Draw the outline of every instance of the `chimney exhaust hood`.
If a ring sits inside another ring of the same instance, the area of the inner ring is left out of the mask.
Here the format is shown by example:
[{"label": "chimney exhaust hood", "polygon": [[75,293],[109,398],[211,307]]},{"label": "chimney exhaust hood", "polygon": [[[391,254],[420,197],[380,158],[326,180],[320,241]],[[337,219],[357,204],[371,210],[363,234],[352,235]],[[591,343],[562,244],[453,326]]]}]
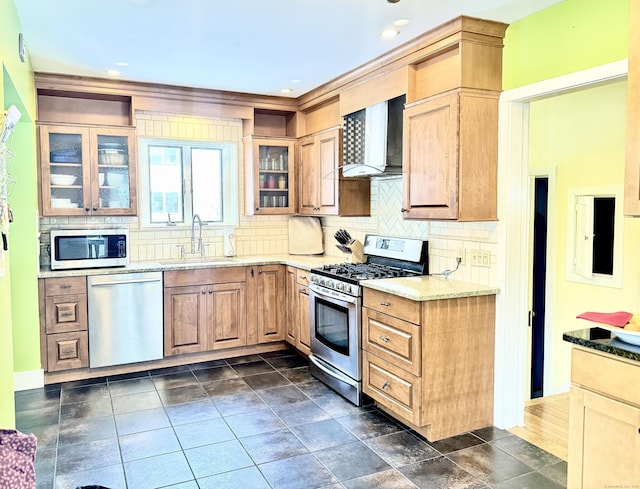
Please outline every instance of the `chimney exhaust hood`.
[{"label": "chimney exhaust hood", "polygon": [[402,173],[402,136],[403,112],[406,96],[400,96],[371,106],[344,116],[343,149],[343,164],[342,171],[344,177],[354,177],[388,175],[398,175]]}]

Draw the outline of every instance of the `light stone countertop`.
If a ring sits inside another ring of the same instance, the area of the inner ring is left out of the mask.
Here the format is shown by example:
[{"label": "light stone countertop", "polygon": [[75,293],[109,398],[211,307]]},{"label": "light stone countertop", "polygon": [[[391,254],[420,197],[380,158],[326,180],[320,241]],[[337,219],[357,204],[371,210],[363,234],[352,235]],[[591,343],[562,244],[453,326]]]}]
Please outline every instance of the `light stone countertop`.
[{"label": "light stone countertop", "polygon": [[362,286],[368,288],[402,297],[416,301],[426,301],[475,296],[494,295],[500,292],[500,289],[492,286],[471,283],[454,280],[438,276],[417,276],[415,277],[397,278],[366,280],[361,282]]},{"label": "light stone countertop", "polygon": [[[192,258],[182,261],[178,259],[140,262],[132,262],[128,266],[122,267],[52,271],[48,269],[41,269],[38,276],[43,278],[117,274],[142,272],[184,270],[200,268],[215,268],[277,264],[284,264],[307,270],[327,264],[342,263],[343,259],[329,255],[305,255],[277,254],[276,255],[242,256],[228,257]],[[423,301],[471,296],[491,295],[499,293],[499,289],[495,287],[464,282],[432,276],[419,276],[415,277],[366,280],[361,282],[362,286],[418,301]]]},{"label": "light stone countertop", "polygon": [[327,264],[340,263],[343,259],[328,255],[302,255],[279,254],[273,255],[223,257],[193,258],[182,261],[177,259],[137,262],[133,262],[124,267],[119,267],[88,269],[60,270],[40,269],[38,278],[66,277],[75,276],[101,275],[142,272],[184,270],[199,268],[214,268],[244,266],[252,266],[274,264],[284,264],[307,270]]}]

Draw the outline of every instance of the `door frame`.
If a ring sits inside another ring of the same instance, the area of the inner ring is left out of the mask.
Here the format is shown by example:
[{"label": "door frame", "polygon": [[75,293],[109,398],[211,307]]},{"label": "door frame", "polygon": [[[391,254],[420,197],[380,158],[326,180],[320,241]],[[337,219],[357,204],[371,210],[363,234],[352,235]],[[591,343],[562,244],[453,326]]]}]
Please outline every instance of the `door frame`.
[{"label": "door frame", "polygon": [[549,97],[626,77],[628,70],[628,60],[622,60],[502,92],[499,103],[498,162],[498,197],[497,254],[499,258],[497,265],[498,286],[501,290],[496,299],[496,328],[494,406],[494,424],[501,429],[524,424],[525,377],[528,373],[526,362],[529,276],[528,269],[523,263],[528,263],[528,255],[523,257],[523,249],[528,254],[530,240],[529,225],[528,141],[529,133],[529,103],[537,99]]}]

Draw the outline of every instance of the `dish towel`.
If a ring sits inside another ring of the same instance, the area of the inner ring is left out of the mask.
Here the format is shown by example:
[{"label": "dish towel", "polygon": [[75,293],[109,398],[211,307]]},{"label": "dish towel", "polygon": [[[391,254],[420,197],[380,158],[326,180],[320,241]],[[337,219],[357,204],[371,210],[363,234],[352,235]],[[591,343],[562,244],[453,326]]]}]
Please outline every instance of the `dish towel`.
[{"label": "dish towel", "polygon": [[629,321],[634,314],[622,311],[611,313],[585,312],[575,317],[582,319],[585,319],[591,321],[610,325],[620,327],[624,327]]}]

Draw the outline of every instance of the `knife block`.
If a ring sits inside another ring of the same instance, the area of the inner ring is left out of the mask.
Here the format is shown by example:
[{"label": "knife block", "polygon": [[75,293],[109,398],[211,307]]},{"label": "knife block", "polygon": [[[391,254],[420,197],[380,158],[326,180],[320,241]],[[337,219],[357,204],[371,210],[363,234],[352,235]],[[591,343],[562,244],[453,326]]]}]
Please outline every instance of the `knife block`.
[{"label": "knife block", "polygon": [[351,250],[351,263],[365,263],[364,249],[363,244],[359,240],[355,240],[345,247]]}]

